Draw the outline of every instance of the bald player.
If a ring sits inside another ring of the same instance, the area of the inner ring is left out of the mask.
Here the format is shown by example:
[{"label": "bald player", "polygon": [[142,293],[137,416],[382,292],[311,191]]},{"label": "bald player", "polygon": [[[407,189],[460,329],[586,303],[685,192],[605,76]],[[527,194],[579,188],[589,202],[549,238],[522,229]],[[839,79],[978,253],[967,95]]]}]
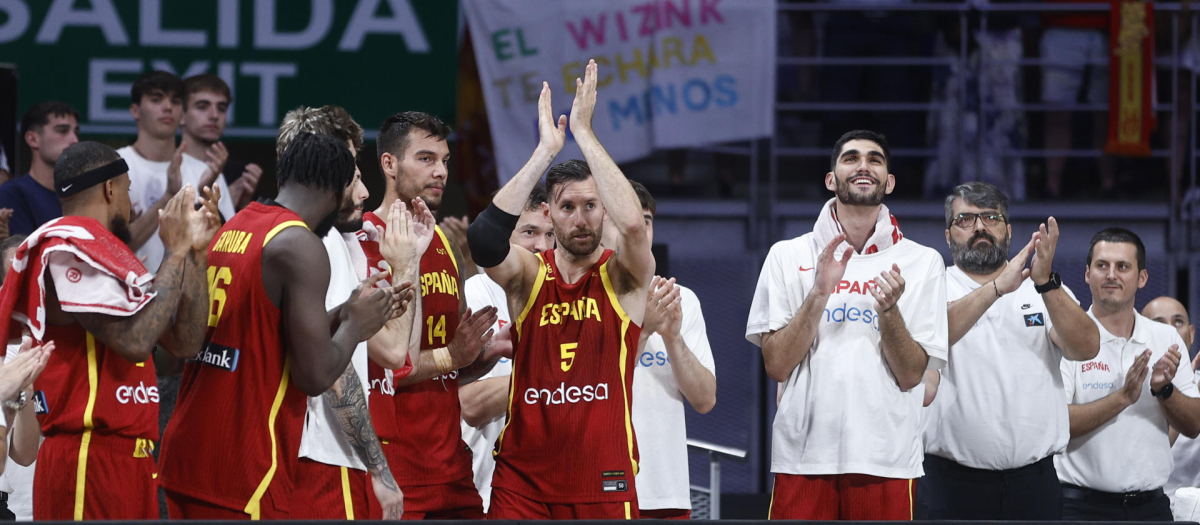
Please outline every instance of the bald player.
[{"label": "bald player", "polygon": [[160,480],[166,490],[169,516],[173,519],[283,519],[292,515],[295,484],[307,481],[294,478],[308,396],[322,395],[344,375],[357,344],[372,337],[388,320],[403,313],[399,294],[393,289],[374,289],[372,280],[339,307],[328,313],[324,307],[331,265],[320,239],[332,228],[354,180],[355,159],[347,143],[327,135],[300,133],[293,139],[278,164],[279,193],[277,199],[253,203],[227,222],[209,247],[208,271],[211,300],[204,351],[185,365],[178,405],[164,436]]},{"label": "bald player", "polygon": [[[1200,487],[1200,441],[1181,435],[1173,426],[1168,432],[1172,445],[1172,454],[1174,461],[1174,468],[1163,490],[1173,501],[1175,490],[1184,487]],[[1161,296],[1152,300],[1144,307],[1142,315],[1155,321],[1169,325],[1175,328],[1190,351],[1195,339],[1195,328],[1185,307],[1176,299],[1166,296]],[[1192,359],[1191,365],[1194,370],[1197,366],[1197,361]]]},{"label": "bald player", "polygon": [[55,165],[55,185],[65,216],[41,225],[17,249],[13,266],[0,289],[0,317],[15,321],[1,324],[0,341],[27,328],[36,341],[53,341],[58,348],[34,386],[33,402],[44,439],[38,453],[35,473],[33,518],[37,520],[157,519],[158,513],[153,444],[158,438],[159,399],[152,353],[157,343],[177,358],[191,358],[201,349],[208,299],[204,278],[207,245],[220,224],[211,192],[201,210],[193,209],[194,191],[189,184],[162,206],[157,223],[165,255],[156,276],[148,273],[127,244],[131,240],[128,166],[115,150],[95,142],[81,142],[68,147]]},{"label": "bald player", "polygon": [[[587,162],[573,160],[550,166],[566,141],[567,116],[554,119],[549,85],[545,82],[540,96],[538,122],[540,141],[526,165],[500,190],[489,207],[469,226],[468,237],[473,257],[506,292],[511,312],[518,312],[507,423],[497,442],[489,519],[632,519],[638,516],[635,482],[638,455],[631,417],[631,393],[638,341],[655,264],[639,200],[628,180],[606,152],[592,128],[598,73],[594,59],[588,63],[583,80],[576,79],[576,93],[570,116],[570,129]],[[547,209],[559,247],[537,254],[507,241],[532,190],[547,167]],[[617,252],[600,247],[606,213],[621,234]]]}]

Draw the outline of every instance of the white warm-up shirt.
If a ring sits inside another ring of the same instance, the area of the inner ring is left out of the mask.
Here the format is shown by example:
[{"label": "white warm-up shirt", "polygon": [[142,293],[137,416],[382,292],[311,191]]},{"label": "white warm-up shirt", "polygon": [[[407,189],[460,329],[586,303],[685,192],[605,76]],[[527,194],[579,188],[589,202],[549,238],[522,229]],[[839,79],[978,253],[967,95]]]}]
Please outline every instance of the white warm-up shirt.
[{"label": "white warm-up shirt", "polygon": [[[170,162],[155,162],[146,159],[137,153],[132,146],[126,146],[116,151],[126,162],[129,168],[130,186],[129,190],[132,210],[135,214],[143,213],[163,196],[167,190],[167,170]],[[146,257],[145,267],[151,272],[157,272],[164,255],[163,245],[157,230],[136,252],[139,257]],[[200,179],[207,167],[206,163],[185,153],[180,167],[181,183],[198,188]],[[226,221],[236,213],[229,189],[223,175],[218,175],[215,184],[220,190],[221,196],[218,202],[218,208]]]},{"label": "white warm-up shirt", "polygon": [[[897,304],[912,339],[923,347],[929,357],[928,369],[942,368],[947,358],[948,334],[944,261],[936,251],[906,239],[873,254],[853,254],[841,281],[827,301],[812,348],[785,383],[773,429],[771,472],[801,475],[820,475],[858,473],[882,477],[909,479],[922,476],[923,447],[919,421],[924,389],[919,387],[906,392],[901,391],[882,354],[878,319],[870,290],[872,280],[896,264],[907,284]],[[748,341],[761,346],[762,335],[785,327],[799,310],[814,283],[816,262],[825,246],[818,246],[813,233],[774,244],[762,269],[750,311],[746,335]]]},{"label": "white warm-up shirt", "polygon": [[[308,397],[304,426],[298,456],[330,465],[366,470],[366,466],[356,453],[345,434],[338,425],[335,415],[322,396]],[[342,233],[333,228],[323,239],[330,262],[330,280],[325,302],[326,311],[346,302],[365,276],[368,264],[354,233]],[[367,342],[359,342],[350,361],[362,384],[364,397],[369,391]]]},{"label": "white warm-up shirt", "polygon": [[[1175,501],[1175,491],[1184,487],[1200,488],[1200,439],[1193,439],[1180,434],[1171,449],[1174,463],[1174,467],[1164,488],[1165,493]],[[1181,366],[1187,366],[1191,364],[1187,362],[1187,354],[1181,350],[1182,358]],[[1195,376],[1196,381],[1200,381],[1200,376]]]},{"label": "white warm-up shirt", "polygon": [[[1128,492],[1158,489],[1166,484],[1173,467],[1166,417],[1159,400],[1150,394],[1151,369],[1145,380],[1138,401],[1088,434],[1070,440],[1065,453],[1055,457],[1055,466],[1061,482],[1106,492]],[[1068,404],[1085,404],[1099,400],[1122,389],[1127,373],[1137,356],[1147,349],[1152,351],[1148,366],[1152,368],[1174,343],[1185,356],[1187,347],[1175,329],[1167,324],[1158,323],[1134,311],[1135,321],[1131,339],[1124,339],[1109,333],[1099,321],[1100,349],[1095,359],[1083,362],[1062,360],[1061,371]],[[1171,382],[1175,389],[1174,396],[1200,397],[1193,372],[1184,359]],[[1095,319],[1090,309],[1088,315]]]},{"label": "white warm-up shirt", "polygon": [[[647,510],[658,509],[691,509],[684,398],[675,379],[667,350],[661,335],[654,333],[649,337],[643,350],[638,357],[633,380],[633,402],[632,417],[640,458],[636,482],[639,508]],[[715,375],[715,365],[699,300],[693,291],[678,284],[680,290],[682,317],[680,330],[684,343],[704,368]]]},{"label": "white warm-up shirt", "polygon": [[[17,521],[32,521],[32,498],[34,475],[36,467],[36,461],[27,467],[20,466],[10,455],[5,457],[4,471],[0,476],[0,490],[9,494],[7,506],[10,511],[14,513]],[[7,364],[18,355],[20,344],[9,344],[3,363]],[[4,423],[9,430],[9,450],[11,450],[13,430],[13,422],[5,418]],[[26,403],[34,403],[34,399],[28,399]]]},{"label": "white warm-up shirt", "polygon": [[[472,455],[473,481],[482,498],[484,512],[488,510],[490,504],[491,482],[495,464],[492,452],[496,441],[504,426],[505,416],[501,414],[487,422],[480,428],[472,427],[464,421],[460,421],[463,439],[471,451]],[[492,327],[498,334],[501,329],[508,330],[511,322],[505,291],[488,276],[482,272],[466,280],[464,291],[468,307],[474,312],[489,306],[495,306],[497,310],[497,323]],[[512,361],[508,358],[501,358],[488,373],[481,377],[479,381],[493,378],[510,376],[512,371]]]},{"label": "white warm-up shirt", "polygon": [[[1026,279],[1018,289],[997,299],[959,341],[949,349],[950,358],[942,371],[938,394],[928,409],[931,423],[925,432],[926,452],[976,469],[1005,470],[1028,465],[1065,450],[1069,438],[1069,422],[1066,404],[1049,402],[1064,396],[1062,376],[1059,369],[1064,353],[1051,342],[1050,332],[1052,325],[1047,308],[1032,279]],[[981,286],[959,268],[950,266],[946,273],[947,300],[954,301],[963,298]],[[1064,291],[1074,300],[1073,294],[1063,286]],[[993,285],[989,282],[983,285],[991,289]]]}]

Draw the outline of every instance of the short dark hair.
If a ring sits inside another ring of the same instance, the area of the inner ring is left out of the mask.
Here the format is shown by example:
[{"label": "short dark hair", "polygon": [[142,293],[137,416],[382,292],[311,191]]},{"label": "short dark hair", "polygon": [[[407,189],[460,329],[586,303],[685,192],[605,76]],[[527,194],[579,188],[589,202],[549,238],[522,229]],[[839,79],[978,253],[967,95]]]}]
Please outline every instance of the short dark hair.
[{"label": "short dark hair", "polygon": [[65,149],[54,166],[54,181],[58,187],[83,174],[88,171],[105,165],[122,157],[112,148],[102,143],[91,141],[83,141],[72,145]]},{"label": "short dark hair", "polygon": [[437,117],[423,112],[410,111],[392,115],[385,120],[377,137],[377,151],[380,156],[384,153],[390,153],[401,158],[409,144],[409,134],[414,128],[425,132],[430,137],[435,137],[440,141],[446,140],[451,132],[451,128]]},{"label": "short dark hair", "polygon": [[1089,268],[1092,261],[1094,248],[1096,244],[1100,242],[1121,243],[1129,243],[1134,245],[1136,249],[1136,258],[1139,271],[1146,269],[1146,252],[1144,244],[1138,235],[1127,229],[1118,227],[1112,227],[1099,232],[1091,239],[1087,255],[1086,263]]},{"label": "short dark hair", "polygon": [[890,160],[890,153],[886,137],[882,134],[867,130],[853,130],[842,135],[835,144],[833,150],[831,158],[831,171],[835,169],[843,147],[848,142],[852,140],[865,140],[874,142],[881,147],[884,158],[885,166]]},{"label": "short dark hair", "polygon": [[962,184],[954,188],[950,194],[946,197],[944,207],[945,213],[946,229],[950,228],[953,221],[952,212],[953,202],[960,198],[966,203],[984,209],[997,209],[1007,224],[1009,220],[1009,205],[1007,196],[997,187],[991,184],[984,182],[973,181]]},{"label": "short dark hair", "polygon": [[[3,241],[0,241],[0,257],[8,258],[11,257],[10,252],[14,251],[28,236],[19,234],[5,238]],[[0,272],[0,284],[2,284],[7,272]]]},{"label": "short dark hair", "polygon": [[193,94],[203,92],[212,92],[224,96],[228,102],[232,102],[231,92],[227,83],[217,75],[205,73],[189,77],[184,80],[185,92],[185,105]]},{"label": "short dark hair", "polygon": [[53,100],[49,100],[36,103],[28,110],[24,114],[21,121],[21,134],[31,131],[40,132],[41,128],[48,124],[51,116],[69,116],[74,118],[78,123],[80,119],[78,112],[70,105],[64,102]]},{"label": "short dark hair", "polygon": [[158,70],[142,76],[133,83],[131,90],[131,99],[133,104],[140,104],[144,96],[159,92],[166,96],[171,97],[185,98],[186,88],[182,79],[178,76],[169,72]]},{"label": "short dark hair", "polygon": [[569,182],[576,182],[586,180],[592,176],[590,169],[586,162],[581,160],[573,159],[552,166],[548,171],[546,178],[546,190],[548,202],[554,199],[556,187]]},{"label": "short dark hair", "polygon": [[353,181],[355,166],[354,156],[346,143],[330,135],[299,132],[288,146],[278,164],[277,171],[279,187],[292,183],[334,192],[341,192]]},{"label": "short dark hair", "polygon": [[630,180],[630,183],[638,197],[640,205],[643,210],[648,210],[652,216],[656,216],[656,201],[644,184],[634,180]]},{"label": "short dark hair", "polygon": [[539,182],[531,191],[525,207],[525,211],[540,211],[542,204],[547,202],[547,195],[545,185]]}]

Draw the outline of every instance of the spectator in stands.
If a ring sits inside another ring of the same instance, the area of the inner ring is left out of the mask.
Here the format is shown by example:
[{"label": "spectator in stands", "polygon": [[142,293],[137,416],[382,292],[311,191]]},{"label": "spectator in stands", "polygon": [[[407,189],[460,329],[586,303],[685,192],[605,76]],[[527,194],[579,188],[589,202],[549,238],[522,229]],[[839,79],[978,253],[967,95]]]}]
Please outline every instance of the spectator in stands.
[{"label": "spectator in stands", "polygon": [[[1200,440],[1196,440],[1180,435],[1176,429],[1170,428],[1170,434],[1174,467],[1163,491],[1173,500],[1177,489],[1185,487],[1200,487]],[[1194,342],[1195,328],[1190,322],[1190,317],[1185,307],[1174,298],[1163,296],[1150,301],[1144,308],[1142,315],[1155,321],[1169,325],[1176,329],[1182,339],[1189,349]],[[1195,371],[1198,361],[1193,360],[1190,367]],[[1181,355],[1188,355],[1185,351]]]},{"label": "spectator in stands", "polygon": [[27,175],[13,179],[0,186],[0,208],[9,209],[12,215],[8,221],[9,235],[27,235],[46,222],[62,216],[62,208],[53,186],[53,170],[58,158],[67,147],[78,142],[79,126],[79,116],[76,110],[66,103],[57,101],[43,101],[32,106],[24,115],[21,122],[21,131],[23,139],[30,149],[30,168]]},{"label": "spectator in stands", "polygon": [[1071,439],[1064,454],[1055,457],[1055,464],[1063,489],[1063,519],[1070,521],[1172,521],[1170,502],[1163,489],[1171,473],[1173,462],[1167,425],[1194,439],[1200,432],[1200,396],[1191,366],[1180,357],[1187,344],[1175,329],[1142,316],[1134,309],[1135,293],[1148,282],[1144,245],[1137,235],[1123,228],[1109,228],[1093,236],[1087,256],[1085,278],[1094,299],[1088,314],[1096,321],[1100,334],[1100,353],[1088,362],[1061,361],[1061,374],[1067,396]]},{"label": "spectator in stands", "polygon": [[[917,493],[929,509],[924,519],[985,520],[1059,520],[1062,510],[1062,496],[1052,457],[1066,448],[1069,436],[1067,407],[1046,401],[1064,396],[1059,377],[1060,360],[1083,361],[1095,358],[1099,347],[1099,330],[1051,267],[1060,233],[1056,221],[1050,217],[1011,261],[1007,261],[1012,232],[1008,217],[1008,199],[996,186],[981,182],[972,182],[957,186],[945,201],[946,235],[954,263],[946,272],[950,352],[940,388],[946,392],[929,407],[932,424],[925,431],[925,476],[917,480]],[[939,380],[937,369],[926,372],[926,386]]]},{"label": "spectator in stands", "polygon": [[[1045,63],[1042,70],[1042,101],[1048,104],[1073,104],[1080,101],[1092,104],[1106,104],[1108,100],[1109,15],[1105,12],[1051,13],[1043,18],[1045,29],[1041,39],[1041,58]],[[1044,147],[1048,150],[1066,150],[1072,148],[1072,112],[1068,110],[1046,111],[1044,119]],[[1048,197],[1057,198],[1062,195],[1062,180],[1067,157],[1046,157],[1046,192]],[[1098,161],[1102,196],[1109,197],[1115,196],[1115,167],[1112,157],[1101,157]],[[1107,138],[1107,111],[1090,112],[1093,117],[1092,140],[1095,148],[1102,148]],[[1086,3],[1090,0],[1048,0],[1063,4]]]},{"label": "spectator in stands", "polygon": [[[227,125],[227,111],[232,102],[230,87],[219,77],[211,74],[200,74],[185,79],[186,96],[184,112],[181,123],[182,141],[185,149],[182,170],[186,179],[189,172],[202,173],[206,167],[205,160],[217,150],[224,150],[224,146],[220,141]],[[252,163],[248,164],[226,159],[224,172],[217,175],[215,182],[221,188],[222,196],[220,203],[221,214],[227,219],[251,202],[262,174],[262,168]],[[237,169],[236,173],[230,173],[230,169]]]}]

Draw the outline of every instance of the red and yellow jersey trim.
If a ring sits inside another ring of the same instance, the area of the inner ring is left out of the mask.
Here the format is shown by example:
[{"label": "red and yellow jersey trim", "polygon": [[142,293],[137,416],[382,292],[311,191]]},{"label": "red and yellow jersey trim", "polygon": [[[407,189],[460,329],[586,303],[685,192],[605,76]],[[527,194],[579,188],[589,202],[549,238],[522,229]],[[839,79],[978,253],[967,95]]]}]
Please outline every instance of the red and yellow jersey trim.
[{"label": "red and yellow jersey trim", "polygon": [[94,423],[93,417],[98,387],[98,361],[95,337],[87,331],[86,339],[89,391],[88,399],[83,416],[84,431],[81,442],[77,466],[77,473],[73,519],[78,522],[84,519],[86,474],[89,449]]},{"label": "red and yellow jersey trim", "polygon": [[620,333],[621,347],[619,358],[619,366],[623,396],[624,418],[627,441],[627,447],[629,458],[634,475],[638,474],[638,465],[634,457],[634,435],[630,407],[630,393],[628,389],[627,373],[633,373],[627,370],[627,359],[629,352],[626,341],[628,330],[632,322],[621,305],[610,277],[608,269],[610,259],[601,265],[599,272],[607,295],[613,308],[621,319],[621,329]]},{"label": "red and yellow jersey trim", "polygon": [[[540,253],[536,254],[539,264],[538,274],[525,305],[516,322],[517,341],[519,342],[525,320],[532,309],[543,285],[547,274],[547,264]],[[497,440],[496,448],[493,452],[494,457],[500,452],[507,429],[512,420],[512,405],[515,398],[515,386],[517,382],[514,377],[510,382],[509,402],[507,407],[506,422]],[[515,376],[517,372],[516,366],[511,373]]]}]

